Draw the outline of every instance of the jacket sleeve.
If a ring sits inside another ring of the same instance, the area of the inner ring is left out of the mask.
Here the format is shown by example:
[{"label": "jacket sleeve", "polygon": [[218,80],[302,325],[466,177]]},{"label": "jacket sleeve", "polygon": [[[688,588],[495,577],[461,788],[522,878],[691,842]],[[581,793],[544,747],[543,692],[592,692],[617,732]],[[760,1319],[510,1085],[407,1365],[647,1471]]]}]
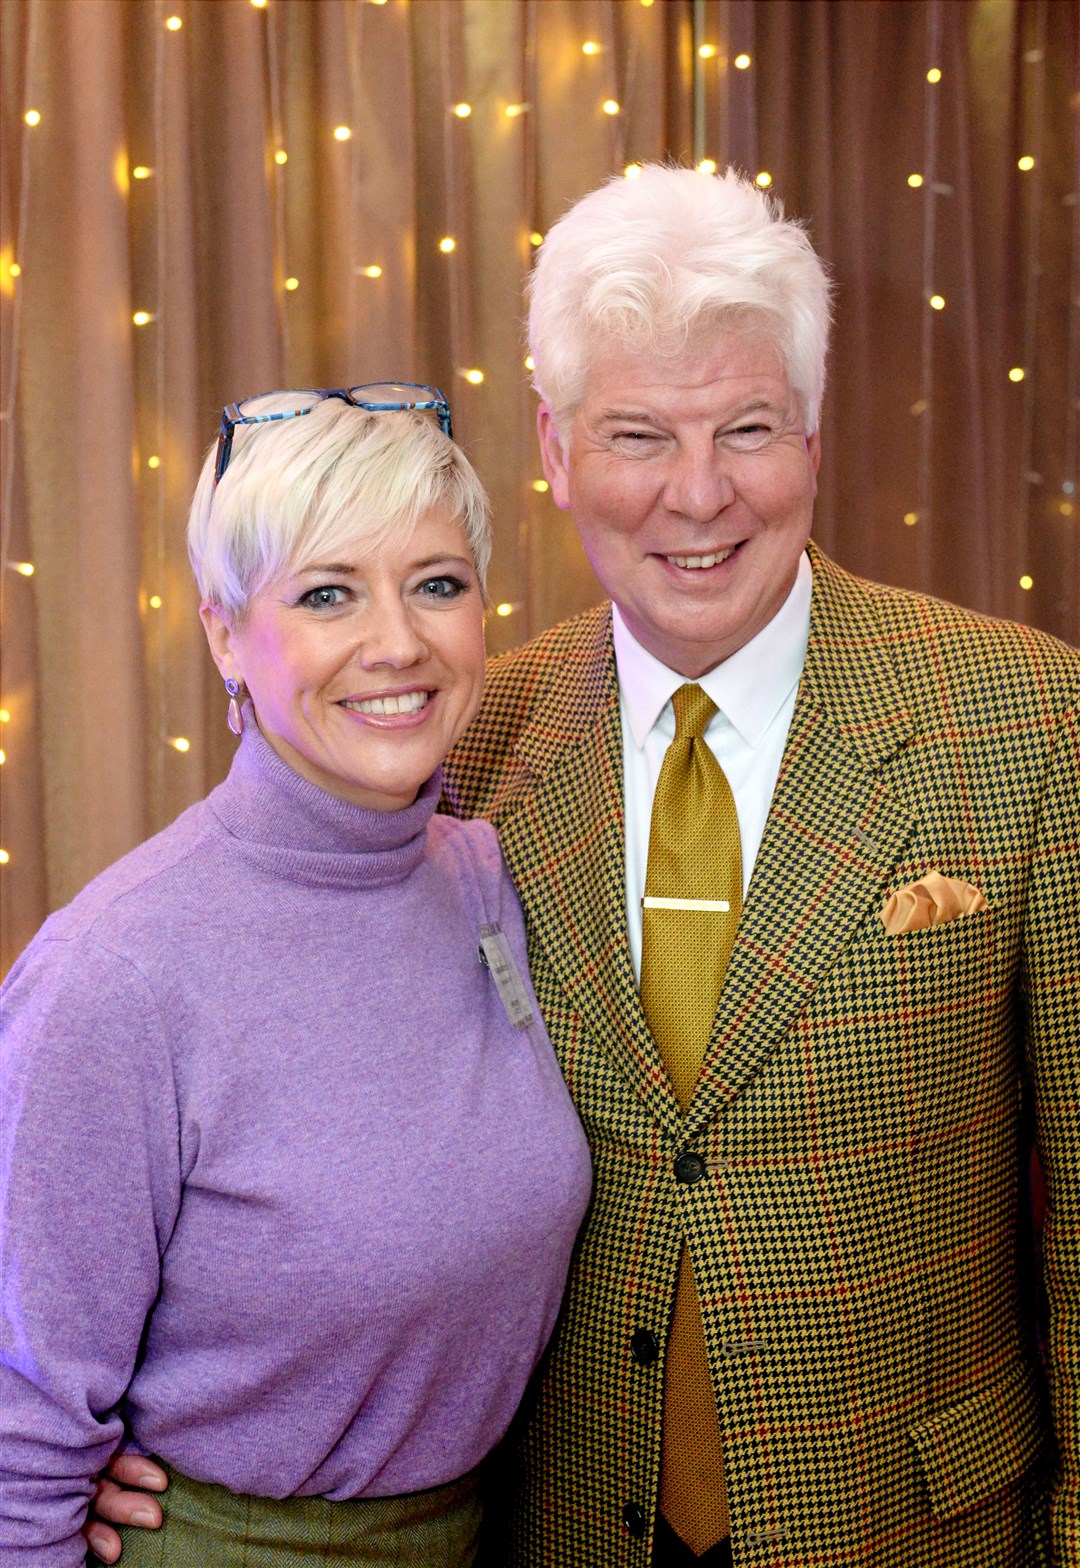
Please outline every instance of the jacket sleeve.
[{"label": "jacket sleeve", "polygon": [[84,1561],[85,1546],[79,1534],[96,1474],[121,1440],[124,1428],[116,1409],[133,1374],[146,1319],[159,1288],[160,1259],[180,1206],[178,1117],[167,1039],[150,987],[132,964],[88,940],[52,940],[42,934],[12,972],[3,993],[3,1052],[0,1062],[0,1230],[3,1292],[0,1352],[0,1405],[5,1413],[0,1448],[0,1533],[11,1568],[75,1568]]},{"label": "jacket sleeve", "polygon": [[1045,1282],[1050,1311],[1049,1354],[1053,1419],[1060,1461],[1051,1514],[1055,1564],[1080,1562],[1080,781],[1080,715],[1075,708],[1066,714],[1058,733],[1048,773],[1039,834],[1033,859],[1025,935],[1024,973],[1027,1009],[1027,1055],[1035,1092],[1038,1145],[1047,1181],[1048,1204],[1044,1233]]}]

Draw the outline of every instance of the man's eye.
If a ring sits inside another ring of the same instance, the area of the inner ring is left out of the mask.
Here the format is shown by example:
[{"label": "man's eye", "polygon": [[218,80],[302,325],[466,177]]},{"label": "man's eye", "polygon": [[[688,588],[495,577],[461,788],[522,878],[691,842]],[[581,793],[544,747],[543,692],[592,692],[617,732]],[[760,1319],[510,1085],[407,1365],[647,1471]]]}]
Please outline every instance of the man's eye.
[{"label": "man's eye", "polygon": [[735,441],[742,446],[755,446],[763,444],[772,438],[773,432],[771,426],[760,424],[747,424],[733,429],[725,433],[726,439]]},{"label": "man's eye", "polygon": [[346,591],[338,585],[323,585],[307,591],[299,601],[301,605],[318,610],[333,608],[344,602]]},{"label": "man's eye", "polygon": [[421,596],[440,601],[449,601],[457,598],[467,590],[467,584],[457,577],[447,575],[423,580],[418,586],[418,591]]}]

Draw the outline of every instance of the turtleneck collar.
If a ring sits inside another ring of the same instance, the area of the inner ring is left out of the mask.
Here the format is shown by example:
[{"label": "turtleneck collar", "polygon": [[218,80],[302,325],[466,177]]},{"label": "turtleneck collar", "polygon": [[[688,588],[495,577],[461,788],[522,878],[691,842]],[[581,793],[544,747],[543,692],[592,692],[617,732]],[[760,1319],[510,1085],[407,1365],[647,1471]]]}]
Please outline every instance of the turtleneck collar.
[{"label": "turtleneck collar", "polygon": [[311,885],[346,887],[378,887],[401,880],[413,870],[423,856],[427,826],[439,802],[442,786],[441,770],[428,780],[412,805],[399,811],[381,812],[361,808],[330,794],[305,779],[279,757],[260,732],[250,704],[245,704],[243,737],[227,779],[208,796],[207,804],[244,856],[274,875]]}]

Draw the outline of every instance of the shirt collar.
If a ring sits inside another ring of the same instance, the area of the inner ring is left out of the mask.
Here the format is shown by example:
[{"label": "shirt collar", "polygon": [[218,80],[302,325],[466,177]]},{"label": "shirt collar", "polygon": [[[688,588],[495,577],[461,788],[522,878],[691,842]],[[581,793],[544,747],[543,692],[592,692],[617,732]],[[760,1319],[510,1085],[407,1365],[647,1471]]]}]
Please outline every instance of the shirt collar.
[{"label": "shirt collar", "polygon": [[[772,620],[750,641],[697,681],[747,745],[756,748],[801,675],[809,636],[812,571],[808,557],[803,552],[791,591]],[[674,693],[687,679],[663,664],[638,643],[627,627],[617,606],[613,606],[613,637],[620,693],[636,744],[640,748]]]}]

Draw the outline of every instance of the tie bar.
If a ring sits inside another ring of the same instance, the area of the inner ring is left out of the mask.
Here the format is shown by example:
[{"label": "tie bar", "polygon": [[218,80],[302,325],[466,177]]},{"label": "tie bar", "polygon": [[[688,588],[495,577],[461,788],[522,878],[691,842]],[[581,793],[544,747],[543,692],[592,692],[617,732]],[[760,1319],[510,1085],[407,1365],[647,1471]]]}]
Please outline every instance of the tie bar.
[{"label": "tie bar", "polygon": [[642,900],[642,909],[662,909],[730,913],[730,903],[726,900],[709,900],[645,896]]}]

